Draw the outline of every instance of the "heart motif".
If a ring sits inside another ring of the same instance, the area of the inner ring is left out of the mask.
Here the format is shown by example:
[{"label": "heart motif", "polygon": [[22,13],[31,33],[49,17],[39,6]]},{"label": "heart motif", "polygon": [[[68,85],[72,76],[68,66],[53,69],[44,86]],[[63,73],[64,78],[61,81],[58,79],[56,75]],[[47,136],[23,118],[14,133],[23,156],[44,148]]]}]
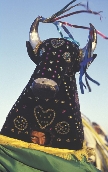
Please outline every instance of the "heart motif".
[{"label": "heart motif", "polygon": [[57,48],[63,45],[65,42],[64,40],[57,39],[53,39],[52,38],[51,43],[54,48]]},{"label": "heart motif", "polygon": [[44,129],[48,126],[54,121],[56,114],[54,110],[52,109],[42,110],[44,109],[40,106],[36,106],[34,110],[34,115],[38,124],[42,130],[43,129]]}]

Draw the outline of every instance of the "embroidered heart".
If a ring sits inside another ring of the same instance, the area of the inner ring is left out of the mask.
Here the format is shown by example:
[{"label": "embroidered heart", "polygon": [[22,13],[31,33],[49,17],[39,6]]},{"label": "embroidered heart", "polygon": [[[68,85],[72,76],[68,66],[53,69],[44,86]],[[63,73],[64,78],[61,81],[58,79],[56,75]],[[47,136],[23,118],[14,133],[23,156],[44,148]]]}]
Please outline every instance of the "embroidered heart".
[{"label": "embroidered heart", "polygon": [[57,39],[53,39],[52,38],[51,43],[54,48],[57,48],[63,45],[65,42],[64,40]]},{"label": "embroidered heart", "polygon": [[34,110],[34,115],[38,124],[42,130],[43,129],[44,129],[48,126],[54,121],[55,117],[56,114],[54,110],[52,109],[42,110],[44,109],[40,106],[36,106]]}]

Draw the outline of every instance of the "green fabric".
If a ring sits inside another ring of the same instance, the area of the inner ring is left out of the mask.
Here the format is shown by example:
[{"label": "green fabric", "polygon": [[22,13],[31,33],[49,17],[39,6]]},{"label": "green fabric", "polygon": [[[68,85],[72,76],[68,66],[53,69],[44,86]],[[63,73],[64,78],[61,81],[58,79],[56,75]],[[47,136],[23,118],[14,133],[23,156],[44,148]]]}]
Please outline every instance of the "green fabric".
[{"label": "green fabric", "polygon": [[40,151],[24,148],[16,148],[11,146],[5,145],[0,145],[0,172],[99,172],[93,165],[87,162],[86,163],[85,157],[81,162],[74,157],[72,158],[74,159],[69,161],[56,156],[45,153]]}]

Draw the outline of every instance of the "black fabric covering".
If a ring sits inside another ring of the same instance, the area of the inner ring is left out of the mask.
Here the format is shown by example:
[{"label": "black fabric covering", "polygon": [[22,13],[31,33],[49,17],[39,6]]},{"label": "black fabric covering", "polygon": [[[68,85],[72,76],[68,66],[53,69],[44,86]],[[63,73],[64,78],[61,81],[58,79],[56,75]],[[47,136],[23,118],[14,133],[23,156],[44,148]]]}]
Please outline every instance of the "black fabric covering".
[{"label": "black fabric covering", "polygon": [[[1,134],[14,138],[30,142],[30,131],[34,128],[39,131],[45,132],[50,134],[50,140],[48,146],[62,148],[73,149],[77,150],[82,148],[83,140],[84,140],[82,123],[79,103],[76,83],[75,78],[75,74],[80,68],[80,63],[79,50],[78,46],[69,41],[63,39],[53,38],[44,41],[39,47],[36,56],[32,52],[31,60],[33,56],[33,61],[37,64],[36,68],[28,83],[24,89],[20,96],[16,102],[13,106],[8,115],[1,131]],[[59,86],[59,91],[54,98],[50,99],[40,99],[39,97],[35,97],[31,89],[33,81],[37,78],[43,78],[53,79]],[[36,57],[36,62],[35,60]]]}]

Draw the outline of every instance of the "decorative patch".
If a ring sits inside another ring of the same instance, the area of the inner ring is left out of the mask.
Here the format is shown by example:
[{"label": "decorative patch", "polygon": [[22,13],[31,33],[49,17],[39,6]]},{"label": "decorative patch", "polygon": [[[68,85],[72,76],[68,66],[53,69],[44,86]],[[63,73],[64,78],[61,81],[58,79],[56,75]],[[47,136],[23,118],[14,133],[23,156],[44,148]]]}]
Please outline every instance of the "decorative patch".
[{"label": "decorative patch", "polygon": [[64,59],[67,63],[69,63],[71,62],[71,56],[69,52],[66,52],[62,55]]},{"label": "decorative patch", "polygon": [[15,128],[17,128],[19,130],[25,130],[27,128],[28,124],[27,120],[23,117],[21,116],[17,116],[14,120],[14,124]]},{"label": "decorative patch", "polygon": [[64,121],[57,123],[55,127],[56,132],[60,134],[65,134],[69,133],[70,129],[70,125],[65,121]]},{"label": "decorative patch", "polygon": [[57,48],[61,46],[65,43],[65,41],[60,39],[53,39],[52,38],[51,43],[54,48]]},{"label": "decorative patch", "polygon": [[36,120],[39,125],[41,129],[44,129],[48,126],[54,121],[56,114],[54,110],[52,109],[42,110],[44,109],[40,106],[37,106],[34,110],[34,115],[36,119]]}]

